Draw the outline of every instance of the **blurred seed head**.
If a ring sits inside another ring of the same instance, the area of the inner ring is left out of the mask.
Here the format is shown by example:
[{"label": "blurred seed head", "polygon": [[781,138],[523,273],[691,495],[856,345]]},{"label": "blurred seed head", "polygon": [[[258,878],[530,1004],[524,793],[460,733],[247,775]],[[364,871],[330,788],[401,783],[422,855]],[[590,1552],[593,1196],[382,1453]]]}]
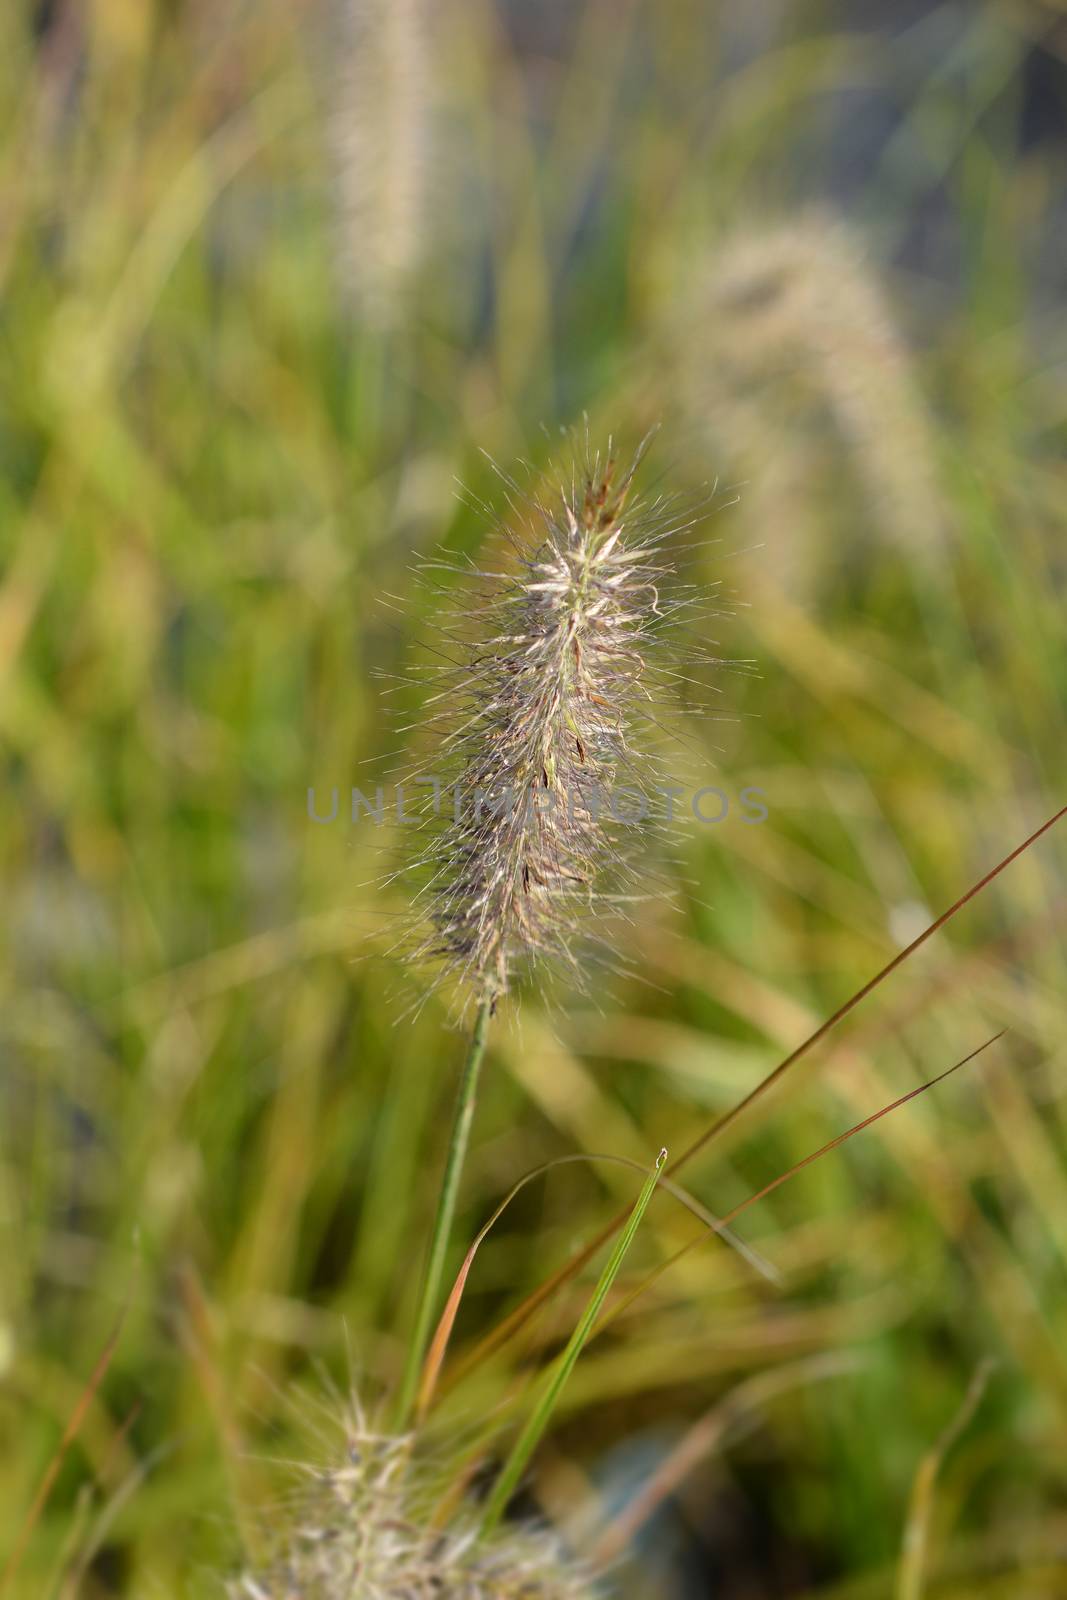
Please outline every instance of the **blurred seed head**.
[{"label": "blurred seed head", "polygon": [[488,999],[505,993],[518,971],[549,962],[580,983],[590,942],[611,953],[607,917],[621,906],[635,873],[635,836],[648,837],[611,811],[625,787],[646,796],[658,773],[653,747],[661,700],[672,695],[679,653],[670,625],[694,598],[676,583],[663,543],[693,519],[671,498],[640,496],[633,483],[641,452],[627,468],[620,465],[609,442],[606,455],[591,454],[549,498],[526,505],[514,483],[508,498],[532,526],[516,543],[513,574],[474,571],[484,593],[464,603],[474,622],[444,619],[439,640],[451,663],[437,674],[427,720],[440,732],[436,770],[446,770],[455,786],[419,860],[428,880],[423,893],[431,932],[417,948]]},{"label": "blurred seed head", "polygon": [[382,329],[397,321],[406,290],[418,262],[422,240],[423,176],[427,126],[428,75],[426,69],[425,0],[335,0],[336,14],[333,102],[330,131],[336,177],[338,254],[341,281],[357,315],[369,325]]},{"label": "blurred seed head", "polygon": [[789,224],[740,231],[719,246],[693,290],[679,329],[679,361],[685,405],[694,422],[713,439],[716,456],[728,459],[731,478],[745,480],[743,515],[775,543],[770,571],[810,588],[816,567],[835,559],[822,537],[828,493],[851,474],[859,485],[869,517],[864,530],[927,562],[939,555],[944,523],[936,480],[930,424],[908,352],[859,235],[836,216],[814,210]]},{"label": "blurred seed head", "polygon": [[326,1465],[303,1465],[297,1490],[271,1513],[265,1561],[242,1572],[227,1585],[230,1600],[443,1600],[593,1600],[594,1590],[581,1571],[565,1560],[555,1540],[542,1529],[512,1524],[487,1541],[476,1539],[477,1519],[473,1508],[462,1510],[443,1527],[432,1522],[435,1487],[440,1495],[441,1484],[412,1466],[410,1439],[374,1433],[361,1418],[352,1418],[343,1446]]}]

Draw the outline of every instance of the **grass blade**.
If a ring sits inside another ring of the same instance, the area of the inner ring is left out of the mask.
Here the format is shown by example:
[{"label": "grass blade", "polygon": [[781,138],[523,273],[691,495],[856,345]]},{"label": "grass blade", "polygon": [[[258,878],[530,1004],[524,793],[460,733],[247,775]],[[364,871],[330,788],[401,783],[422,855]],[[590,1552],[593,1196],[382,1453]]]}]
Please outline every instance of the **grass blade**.
[{"label": "grass blade", "polygon": [[666,1150],[661,1150],[585,1309],[566,1347],[550,1371],[543,1393],[515,1444],[490,1494],[481,1526],[482,1536],[492,1531],[502,1516],[548,1423],[561,1393],[593,1328],[595,1321],[617,1275],[650,1201],[667,1156]]},{"label": "grass blade", "polygon": [[416,1397],[420,1373],[433,1326],[433,1318],[436,1311],[474,1112],[481,1065],[484,1058],[493,1002],[487,998],[479,1006],[461,1077],[446,1162],[420,1295],[415,1327],[410,1341],[398,1406],[398,1425],[402,1428],[407,1425]]},{"label": "grass blade", "polygon": [[[612,1163],[643,1173],[645,1169],[635,1161],[615,1155],[584,1152],[555,1158],[534,1168],[517,1181],[475,1236],[465,1256],[448,1297],[426,1356],[421,1377],[415,1416],[416,1425],[421,1424],[430,1408],[459,1306],[473,1262],[482,1243],[513,1200],[527,1185],[558,1167],[580,1163]],[[718,1234],[760,1275],[772,1282],[780,1282],[780,1274],[767,1260],[724,1227],[719,1219],[677,1184],[661,1176],[657,1183],[710,1230]]]},{"label": "grass blade", "polygon": [[969,1424],[983,1396],[996,1363],[988,1359],[978,1365],[956,1414],[921,1462],[912,1487],[896,1591],[896,1600],[922,1600],[935,1484],[944,1459]]}]

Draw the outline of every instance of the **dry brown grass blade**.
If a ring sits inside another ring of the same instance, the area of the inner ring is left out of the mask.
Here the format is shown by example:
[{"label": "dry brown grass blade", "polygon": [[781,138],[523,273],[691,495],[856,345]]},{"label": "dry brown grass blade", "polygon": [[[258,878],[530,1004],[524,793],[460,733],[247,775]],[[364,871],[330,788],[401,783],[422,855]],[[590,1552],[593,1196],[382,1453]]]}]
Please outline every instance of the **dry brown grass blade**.
[{"label": "dry brown grass blade", "polygon": [[893,1100],[806,1156],[727,1212],[722,1220],[726,1224],[733,1220],[745,1210],[765,1198],[804,1169],[886,1116],[942,1082],[1002,1038],[1006,1032],[1003,1028],[945,1070]]},{"label": "dry brown grass blade", "polygon": [[8,1593],[24,1557],[35,1527],[49,1498],[69,1449],[75,1441],[114,1356],[126,1317],[127,1306],[123,1306],[116,1323],[93,1367],[46,1469],[0,1578],[0,1595]]},{"label": "dry brown grass blade", "polygon": [[484,1233],[480,1232],[469,1248],[450,1292],[426,1356],[416,1403],[415,1421],[418,1426],[424,1419],[432,1401],[440,1371],[470,1269]]},{"label": "dry brown grass blade", "polygon": [[971,887],[858,990],[768,1075],[691,1144],[675,1162],[672,1171],[677,1171],[720,1135],[749,1108],[763,1098],[784,1075],[858,1005],[1011,864],[1067,814],[1065,805]]},{"label": "dry brown grass blade", "polygon": [[[741,1213],[768,1196],[802,1171],[884,1117],[943,1081],[967,1064],[1004,1036],[1006,1030],[1000,1030],[943,1072],[924,1082],[852,1126],[800,1160],[726,1213],[722,1219],[724,1226],[737,1218]],[[694,1238],[681,1247],[642,1281],[602,1319],[597,1332],[601,1331],[637,1299],[701,1240]]]},{"label": "dry brown grass blade", "polygon": [[[899,952],[780,1063],[775,1069],[693,1142],[674,1163],[669,1172],[676,1173],[772,1089],[781,1078],[913,954],[1067,814],[1065,805],[987,872],[905,948]],[[448,1385],[459,1381],[518,1332],[555,1291],[581,1270],[623,1223],[626,1213],[620,1213],[584,1247],[528,1296],[457,1365]]]}]

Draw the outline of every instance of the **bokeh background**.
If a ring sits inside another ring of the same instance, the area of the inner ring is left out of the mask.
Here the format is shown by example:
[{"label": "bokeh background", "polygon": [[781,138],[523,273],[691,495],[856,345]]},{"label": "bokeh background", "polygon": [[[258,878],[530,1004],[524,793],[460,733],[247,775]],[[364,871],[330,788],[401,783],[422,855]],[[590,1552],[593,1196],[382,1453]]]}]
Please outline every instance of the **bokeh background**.
[{"label": "bokeh background", "polygon": [[[460,1214],[468,1238],[521,1173],[560,1154],[679,1150],[1064,800],[1067,18],[1060,3],[838,4],[780,0],[440,0],[9,0],[0,13],[0,733],[3,739],[0,1060],[0,1568],[11,1596],[215,1595],[269,1501],[268,1454],[299,1455],[350,1383],[371,1406],[398,1381],[462,1043],[450,1000],[388,954],[406,883],[379,881],[390,831],[309,822],[306,790],[365,784],[406,746],[381,689],[435,625],[410,569],[438,546],[475,554],[509,512],[487,455],[538,480],[569,457],[563,428],[634,442],[662,423],[645,478],[709,502],[699,545],[679,554],[687,580],[720,585],[726,611],[712,648],[759,671],[721,670],[718,721],[696,728],[711,783],[766,791],[769,822],[688,830],[674,894],[639,907],[619,953],[640,976],[598,978],[594,999],[527,995],[496,1024]],[[720,1212],[841,1130],[1006,1029],[980,1060],[787,1184],[738,1225],[783,1276],[770,1286],[712,1240],[662,1276],[587,1349],[523,1498],[580,1555],[606,1549],[635,1494],[678,1464],[612,1579],[624,1598],[1044,1600],[1067,1592],[1067,1212],[1063,829],[1028,852],[834,1031],[772,1098],[688,1171],[693,1193]],[[526,1189],[484,1246],[461,1311],[451,1379],[431,1421],[430,1452],[472,1451],[517,1416],[525,1380],[575,1322],[589,1273],[506,1349],[464,1364],[488,1330],[635,1192],[623,1167],[565,1167]],[[624,1293],[698,1230],[661,1195],[626,1262]]]}]

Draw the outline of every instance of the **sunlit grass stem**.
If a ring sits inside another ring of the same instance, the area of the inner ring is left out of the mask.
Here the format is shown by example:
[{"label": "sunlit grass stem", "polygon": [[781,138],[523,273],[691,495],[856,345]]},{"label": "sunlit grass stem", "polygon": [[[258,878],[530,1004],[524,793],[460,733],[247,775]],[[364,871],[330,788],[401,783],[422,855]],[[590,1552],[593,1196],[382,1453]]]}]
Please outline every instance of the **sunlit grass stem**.
[{"label": "sunlit grass stem", "polygon": [[412,1413],[421,1371],[437,1310],[459,1187],[473,1118],[481,1066],[484,1056],[493,1000],[487,997],[479,1004],[461,1077],[444,1174],[430,1244],[414,1330],[409,1348],[397,1413],[398,1426],[406,1427]]}]

